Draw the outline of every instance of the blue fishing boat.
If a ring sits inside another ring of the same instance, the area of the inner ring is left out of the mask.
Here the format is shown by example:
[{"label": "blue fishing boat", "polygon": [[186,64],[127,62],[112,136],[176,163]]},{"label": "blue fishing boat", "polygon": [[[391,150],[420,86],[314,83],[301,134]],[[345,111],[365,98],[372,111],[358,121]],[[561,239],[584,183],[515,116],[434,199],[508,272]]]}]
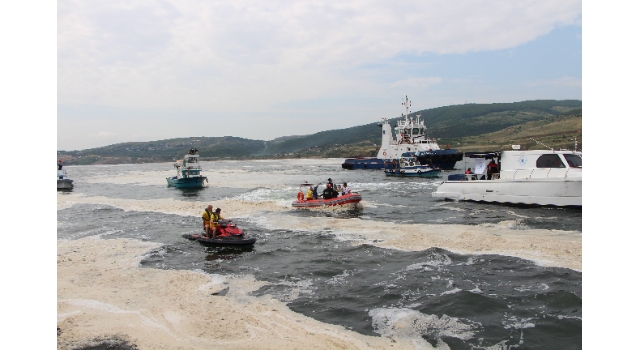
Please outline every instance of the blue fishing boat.
[{"label": "blue fishing boat", "polygon": [[433,178],[439,177],[441,170],[425,165],[421,165],[416,158],[414,153],[407,152],[402,154],[401,158],[385,160],[385,167],[384,171],[386,176],[410,177]]},{"label": "blue fishing boat", "polygon": [[202,169],[199,163],[199,158],[198,149],[192,148],[184,157],[181,161],[177,161],[174,165],[177,172],[176,176],[166,178],[168,186],[179,188],[199,188],[204,187],[204,182],[208,182],[208,178],[201,174]]}]

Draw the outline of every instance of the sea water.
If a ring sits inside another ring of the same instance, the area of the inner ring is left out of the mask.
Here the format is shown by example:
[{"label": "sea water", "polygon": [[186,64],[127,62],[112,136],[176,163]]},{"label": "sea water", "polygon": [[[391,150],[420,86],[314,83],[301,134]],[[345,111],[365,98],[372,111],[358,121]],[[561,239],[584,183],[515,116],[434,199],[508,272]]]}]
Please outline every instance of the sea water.
[{"label": "sea water", "polygon": [[[231,161],[202,162],[203,173],[210,180],[204,189],[182,190],[167,186],[165,178],[173,175],[171,163],[119,165],[69,166],[66,171],[76,186],[72,192],[58,194],[58,239],[75,239],[94,235],[110,238],[122,237],[163,243],[162,247],[151,251],[142,262],[142,267],[195,270],[226,277],[249,275],[265,284],[252,295],[269,295],[282,301],[293,311],[367,335],[413,338],[451,349],[581,348],[582,326],[582,277],[579,269],[569,269],[558,263],[521,257],[537,254],[514,254],[514,249],[473,237],[498,236],[506,231],[519,236],[533,248],[537,243],[536,237],[561,235],[565,240],[581,242],[582,214],[581,209],[519,206],[447,201],[431,197],[432,193],[448,174],[463,171],[463,161],[456,166],[461,170],[444,172],[440,179],[404,179],[385,176],[381,170],[342,170],[338,159],[299,159],[295,160]],[[184,233],[196,233],[202,229],[200,215],[210,201],[223,206],[222,217],[230,218],[249,235],[258,239],[255,246],[241,249],[207,247],[180,237]],[[302,183],[326,183],[329,177],[336,183],[347,182],[350,188],[364,196],[360,205],[348,208],[294,209],[290,205]],[[439,248],[418,240],[405,242],[405,246],[385,245],[394,236],[421,237],[436,226],[443,232],[442,236],[467,234],[471,236],[462,253]]]}]

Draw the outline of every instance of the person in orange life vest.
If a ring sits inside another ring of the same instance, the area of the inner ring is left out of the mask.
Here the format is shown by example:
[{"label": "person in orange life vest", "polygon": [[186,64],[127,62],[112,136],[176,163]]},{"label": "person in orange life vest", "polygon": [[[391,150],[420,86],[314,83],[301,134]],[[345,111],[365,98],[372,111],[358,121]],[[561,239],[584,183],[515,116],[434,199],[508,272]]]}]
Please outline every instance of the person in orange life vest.
[{"label": "person in orange life vest", "polygon": [[213,214],[213,210],[212,205],[208,205],[202,215],[203,223],[203,228],[205,232],[205,236],[209,237],[210,225],[211,218]]},{"label": "person in orange life vest", "polygon": [[213,214],[211,218],[210,226],[213,231],[213,235],[214,237],[221,234],[218,228],[219,226],[219,221],[221,220],[225,220],[221,215],[221,210],[220,208],[216,208],[216,210]]}]

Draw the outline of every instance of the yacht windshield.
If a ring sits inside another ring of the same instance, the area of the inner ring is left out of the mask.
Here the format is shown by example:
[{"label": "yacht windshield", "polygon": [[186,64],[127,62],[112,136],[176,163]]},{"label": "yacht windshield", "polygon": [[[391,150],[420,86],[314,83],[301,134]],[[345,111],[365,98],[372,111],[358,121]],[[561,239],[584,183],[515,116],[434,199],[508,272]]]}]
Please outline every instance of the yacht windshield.
[{"label": "yacht windshield", "polygon": [[573,154],[564,154],[564,156],[567,162],[570,167],[582,167],[582,160],[580,156]]},{"label": "yacht windshield", "polygon": [[544,154],[537,159],[536,163],[536,167],[539,168],[564,168],[565,166],[558,155],[556,154]]}]

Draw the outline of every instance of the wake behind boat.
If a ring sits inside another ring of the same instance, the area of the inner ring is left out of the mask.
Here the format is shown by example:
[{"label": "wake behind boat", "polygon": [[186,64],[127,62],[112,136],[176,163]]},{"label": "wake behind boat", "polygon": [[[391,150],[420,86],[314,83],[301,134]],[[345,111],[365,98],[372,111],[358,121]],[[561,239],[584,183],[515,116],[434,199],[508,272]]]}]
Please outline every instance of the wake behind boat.
[{"label": "wake behind boat", "polygon": [[208,178],[201,175],[201,167],[199,163],[199,158],[198,149],[192,148],[183,158],[183,160],[175,163],[174,166],[177,172],[176,176],[166,178],[168,185],[178,188],[199,188],[204,187],[204,181],[208,182]]},{"label": "wake behind boat", "polygon": [[[433,197],[447,199],[549,206],[582,206],[582,163],[581,152],[545,150],[515,151],[480,153],[466,155],[475,159],[475,170],[467,174],[461,174],[449,175],[448,180],[441,184],[433,194]],[[495,159],[499,162],[494,165],[489,161]],[[493,167],[497,169],[495,173],[489,170]]]}]

